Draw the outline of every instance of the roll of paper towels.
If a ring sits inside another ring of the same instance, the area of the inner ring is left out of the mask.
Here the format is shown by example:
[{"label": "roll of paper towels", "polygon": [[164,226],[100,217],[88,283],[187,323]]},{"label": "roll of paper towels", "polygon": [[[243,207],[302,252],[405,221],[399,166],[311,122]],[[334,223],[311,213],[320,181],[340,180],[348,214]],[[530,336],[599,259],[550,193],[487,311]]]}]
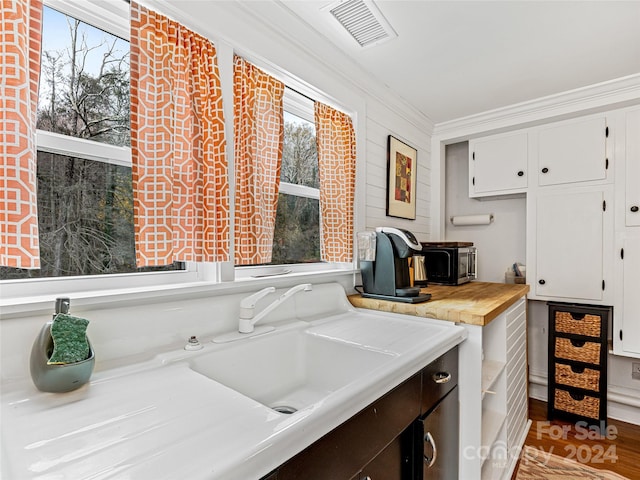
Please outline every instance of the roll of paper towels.
[{"label": "roll of paper towels", "polygon": [[489,225],[493,220],[493,214],[480,214],[478,215],[452,216],[451,219],[451,223],[455,226],[483,225]]}]

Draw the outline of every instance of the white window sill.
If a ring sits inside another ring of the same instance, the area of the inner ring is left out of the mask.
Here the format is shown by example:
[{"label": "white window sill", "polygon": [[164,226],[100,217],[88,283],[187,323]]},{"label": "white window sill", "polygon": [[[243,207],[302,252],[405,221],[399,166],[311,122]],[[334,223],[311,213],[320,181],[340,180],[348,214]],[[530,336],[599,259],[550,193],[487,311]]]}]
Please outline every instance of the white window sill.
[{"label": "white window sill", "polygon": [[51,314],[56,298],[62,296],[71,298],[74,309],[90,308],[110,306],[118,306],[147,303],[159,298],[165,299],[170,296],[177,300],[191,296],[197,296],[205,293],[212,296],[235,294],[256,291],[267,286],[273,286],[277,288],[286,288],[301,283],[323,283],[355,275],[359,270],[350,268],[308,272],[293,272],[282,275],[255,278],[251,277],[241,278],[231,282],[222,282],[200,281],[185,283],[148,286],[141,286],[128,288],[74,292],[70,290],[63,295],[57,294],[50,294],[34,296],[26,296],[0,300],[0,319],[35,314]]}]

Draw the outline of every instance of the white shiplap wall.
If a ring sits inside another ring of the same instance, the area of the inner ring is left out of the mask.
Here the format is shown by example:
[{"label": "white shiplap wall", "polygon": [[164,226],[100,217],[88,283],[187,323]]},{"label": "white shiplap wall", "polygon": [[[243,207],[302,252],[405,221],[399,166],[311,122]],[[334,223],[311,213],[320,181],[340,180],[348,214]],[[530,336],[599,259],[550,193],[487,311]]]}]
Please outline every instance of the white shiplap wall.
[{"label": "white shiplap wall", "polygon": [[[407,229],[416,235],[419,240],[424,241],[429,240],[430,228],[430,163],[431,159],[430,144],[430,127],[427,122],[421,125],[412,120],[402,116],[389,105],[385,105],[373,99],[368,99],[367,106],[367,149],[366,202],[366,229],[372,229],[380,225],[393,226]],[[387,149],[387,142],[389,134],[408,144],[417,150],[416,213],[416,220],[408,220],[386,216]]]}]

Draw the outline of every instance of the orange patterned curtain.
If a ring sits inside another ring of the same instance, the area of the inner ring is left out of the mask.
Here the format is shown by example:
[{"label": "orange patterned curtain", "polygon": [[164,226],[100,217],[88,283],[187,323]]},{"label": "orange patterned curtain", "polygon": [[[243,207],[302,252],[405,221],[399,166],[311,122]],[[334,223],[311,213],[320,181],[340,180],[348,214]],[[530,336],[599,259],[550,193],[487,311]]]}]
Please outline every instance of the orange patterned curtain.
[{"label": "orange patterned curtain", "polygon": [[132,148],[136,257],[138,267],[166,265],[176,261],[216,262],[229,260],[229,192],[222,98],[215,46],[210,41],[165,17],[131,1],[131,142]]},{"label": "orange patterned curtain", "polygon": [[235,240],[235,264],[246,265],[267,263],[271,262],[284,136],[284,119],[283,106],[284,84],[249,63],[241,57],[234,56],[234,115],[235,137],[235,183],[236,187],[234,236]]},{"label": "orange patterned curtain", "polygon": [[42,18],[42,0],[1,0],[0,21],[0,153],[1,157],[0,178],[0,266],[31,269],[40,268],[37,210],[37,187],[36,170],[37,162],[36,139],[36,118],[40,69]]},{"label": "orange patterned curtain", "polygon": [[315,120],[320,183],[321,257],[326,262],[351,262],[353,258],[353,233],[356,161],[355,136],[351,118],[345,114],[319,102],[315,102]]}]

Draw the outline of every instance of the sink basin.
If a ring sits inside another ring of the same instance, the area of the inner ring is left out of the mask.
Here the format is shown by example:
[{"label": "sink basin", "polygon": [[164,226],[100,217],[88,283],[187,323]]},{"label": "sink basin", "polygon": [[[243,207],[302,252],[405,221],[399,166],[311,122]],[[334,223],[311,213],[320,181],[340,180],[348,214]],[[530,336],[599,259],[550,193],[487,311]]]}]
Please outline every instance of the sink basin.
[{"label": "sink basin", "polygon": [[333,392],[351,383],[373,369],[393,359],[393,355],[367,349],[352,343],[346,343],[317,336],[304,330],[295,330],[273,333],[236,342],[190,359],[189,364],[191,369],[281,413],[292,413],[320,401]]}]

